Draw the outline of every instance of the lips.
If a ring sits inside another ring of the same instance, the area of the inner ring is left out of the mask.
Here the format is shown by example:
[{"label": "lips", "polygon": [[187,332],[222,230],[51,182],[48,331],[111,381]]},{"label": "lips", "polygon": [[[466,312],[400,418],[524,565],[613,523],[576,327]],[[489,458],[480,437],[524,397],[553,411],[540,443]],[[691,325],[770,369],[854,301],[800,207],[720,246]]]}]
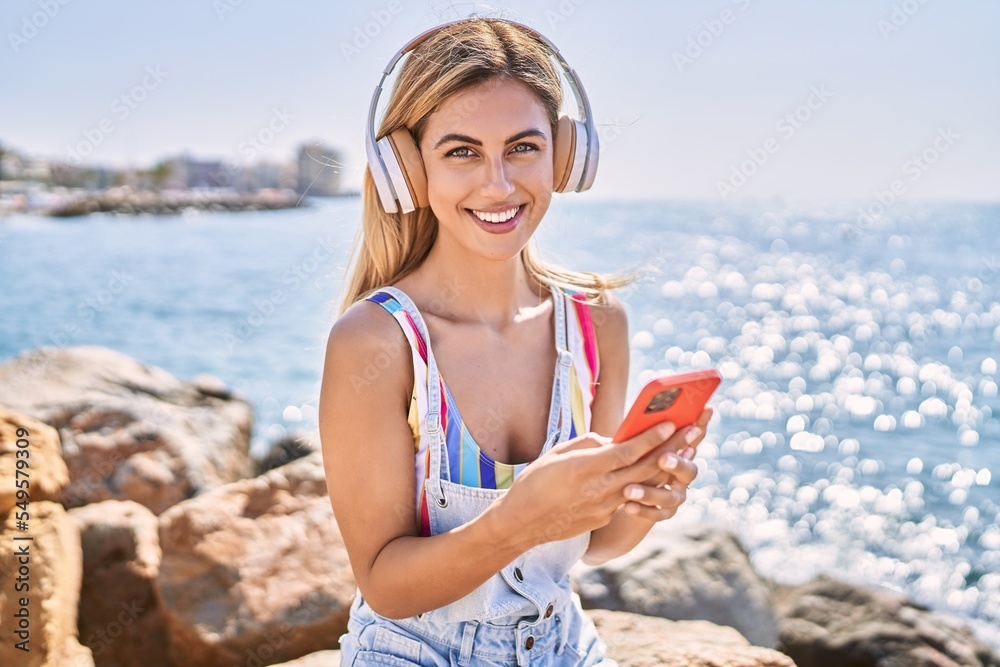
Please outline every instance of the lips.
[{"label": "lips", "polygon": [[490,233],[496,234],[505,233],[513,229],[519,225],[527,205],[523,204],[518,207],[518,210],[514,217],[504,222],[496,223],[484,221],[473,213],[471,209],[466,209],[470,217],[483,229]]},{"label": "lips", "polygon": [[[510,206],[502,210],[496,211],[485,211],[473,209],[466,209],[473,215],[486,222],[493,224],[502,224],[517,216],[524,204],[514,206]],[[498,217],[507,216],[504,220],[494,220],[490,219],[484,220],[479,214],[489,217],[496,216]]]}]

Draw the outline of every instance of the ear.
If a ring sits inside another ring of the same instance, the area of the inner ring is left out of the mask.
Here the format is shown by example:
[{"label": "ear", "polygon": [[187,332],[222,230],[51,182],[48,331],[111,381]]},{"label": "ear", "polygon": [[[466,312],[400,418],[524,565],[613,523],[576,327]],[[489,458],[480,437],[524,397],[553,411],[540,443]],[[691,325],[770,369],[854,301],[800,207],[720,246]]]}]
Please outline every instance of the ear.
[{"label": "ear", "polygon": [[576,124],[568,116],[562,115],[556,125],[553,137],[553,192],[562,192],[567,184],[576,150]]},{"label": "ear", "polygon": [[404,127],[395,130],[388,135],[390,142],[395,153],[414,203],[417,208],[425,208],[429,206],[427,192],[427,182],[425,169],[419,149],[413,136],[408,128]]}]

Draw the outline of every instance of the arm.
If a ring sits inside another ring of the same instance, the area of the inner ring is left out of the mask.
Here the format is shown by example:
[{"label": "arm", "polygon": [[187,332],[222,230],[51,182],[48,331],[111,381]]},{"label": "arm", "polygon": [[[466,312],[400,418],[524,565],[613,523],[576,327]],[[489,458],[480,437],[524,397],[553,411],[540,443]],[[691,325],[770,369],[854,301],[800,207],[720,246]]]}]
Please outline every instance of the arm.
[{"label": "arm", "polygon": [[[592,404],[591,431],[610,437],[621,423],[625,414],[625,401],[629,371],[629,344],[627,312],[623,303],[614,293],[608,292],[608,305],[590,306],[600,358],[600,382]],[[581,560],[588,565],[598,565],[629,552],[645,537],[655,522],[625,513],[623,509],[626,500],[622,497],[622,504],[610,523],[592,532],[590,545]]]},{"label": "arm", "polygon": [[406,419],[414,380],[411,355],[406,337],[393,318],[376,304],[362,301],[346,311],[333,327],[328,340],[319,403],[319,427],[324,468],[330,500],[359,589],[371,608],[387,618],[404,618],[449,604],[467,595],[535,544],[517,529],[518,524],[498,517],[499,509],[495,506],[461,527],[436,536],[420,537],[416,522],[413,436]]}]

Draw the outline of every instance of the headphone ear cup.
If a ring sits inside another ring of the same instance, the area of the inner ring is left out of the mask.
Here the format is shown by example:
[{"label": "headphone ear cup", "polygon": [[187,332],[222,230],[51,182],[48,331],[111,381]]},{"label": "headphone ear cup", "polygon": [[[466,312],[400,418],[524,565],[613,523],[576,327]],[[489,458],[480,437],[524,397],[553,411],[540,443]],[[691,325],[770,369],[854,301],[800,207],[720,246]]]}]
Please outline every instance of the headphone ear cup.
[{"label": "headphone ear cup", "polygon": [[398,194],[404,188],[410,193],[410,199],[416,208],[425,208],[429,206],[427,194],[427,180],[421,154],[411,133],[408,128],[404,127],[395,130],[388,135],[389,141],[403,177],[403,183],[392,183]]},{"label": "headphone ear cup", "polygon": [[560,192],[565,191],[573,165],[574,158],[576,153],[577,127],[574,121],[567,116],[563,115],[558,120],[555,131],[553,154],[553,192]]}]

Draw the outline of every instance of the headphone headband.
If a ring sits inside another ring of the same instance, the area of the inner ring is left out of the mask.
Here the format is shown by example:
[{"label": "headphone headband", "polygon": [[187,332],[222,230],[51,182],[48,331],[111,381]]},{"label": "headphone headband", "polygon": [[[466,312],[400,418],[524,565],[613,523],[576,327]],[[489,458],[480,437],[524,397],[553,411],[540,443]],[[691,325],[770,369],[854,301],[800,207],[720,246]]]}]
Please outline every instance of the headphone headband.
[{"label": "headphone headband", "polygon": [[[474,20],[468,17],[447,22],[429,29],[418,35],[397,51],[385,68],[371,99],[366,128],[366,150],[369,168],[386,212],[394,213],[397,209],[396,202],[401,203],[405,214],[416,207],[409,194],[402,173],[396,173],[400,168],[394,159],[386,160],[379,148],[375,135],[375,116],[379,99],[386,79],[403,56],[416,48],[432,35],[445,27]],[[579,174],[579,185],[574,189],[579,192],[590,188],[596,174],[599,146],[589,101],[584,88],[576,72],[569,65],[556,46],[542,34],[527,25],[506,19],[500,19],[506,23],[518,26],[545,44],[562,68],[577,102],[580,123],[585,130],[586,136],[576,139],[578,143],[585,142],[585,154],[579,156],[582,161],[582,170],[575,167],[573,176]]]}]

